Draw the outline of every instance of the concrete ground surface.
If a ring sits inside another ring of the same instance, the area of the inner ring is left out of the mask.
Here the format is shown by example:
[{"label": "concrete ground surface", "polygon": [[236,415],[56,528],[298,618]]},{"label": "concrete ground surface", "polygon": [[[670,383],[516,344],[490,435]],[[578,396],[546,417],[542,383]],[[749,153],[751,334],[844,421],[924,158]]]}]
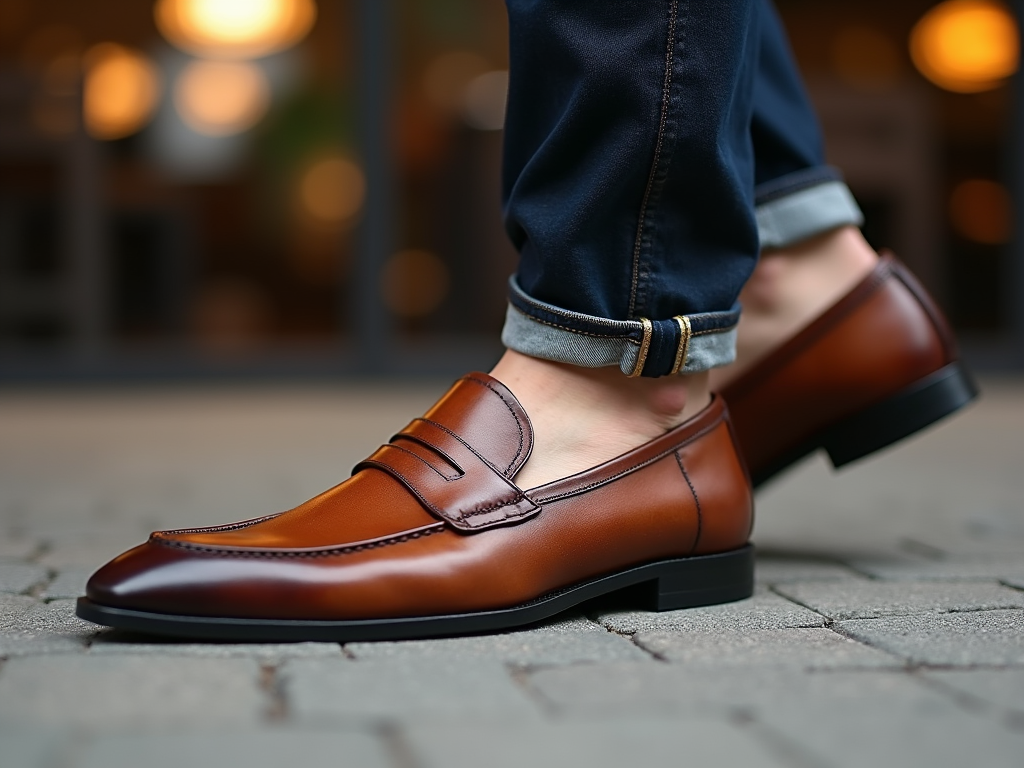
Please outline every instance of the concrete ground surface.
[{"label": "concrete ground surface", "polygon": [[327,765],[381,767],[705,765],[712,766],[1021,766],[1024,755],[1024,380],[991,380],[976,407],[906,443],[836,475],[816,457],[758,495],[759,586],[753,598],[729,605],[656,614],[606,602],[544,625],[506,634],[396,643],[230,644],[171,642],[105,630],[74,618],[73,603],[90,571],[156,529],[232,521],[286,508],[333,484],[445,389],[443,383],[22,392],[0,392],[0,766],[7,768]]}]

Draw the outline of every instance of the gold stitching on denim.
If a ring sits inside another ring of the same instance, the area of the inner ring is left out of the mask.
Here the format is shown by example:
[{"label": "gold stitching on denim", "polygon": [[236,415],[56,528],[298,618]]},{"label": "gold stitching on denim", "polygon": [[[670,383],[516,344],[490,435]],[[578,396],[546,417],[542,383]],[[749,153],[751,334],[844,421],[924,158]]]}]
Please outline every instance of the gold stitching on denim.
[{"label": "gold stitching on denim", "polygon": [[640,376],[645,364],[653,334],[653,325],[652,321],[646,318],[639,318],[643,328],[643,339],[638,354],[635,366],[628,377],[636,377]]},{"label": "gold stitching on denim", "polygon": [[677,374],[685,367],[688,355],[690,340],[692,335],[690,319],[686,316],[677,316],[673,318],[679,326],[681,335],[675,358],[674,364],[670,372],[671,376]]}]

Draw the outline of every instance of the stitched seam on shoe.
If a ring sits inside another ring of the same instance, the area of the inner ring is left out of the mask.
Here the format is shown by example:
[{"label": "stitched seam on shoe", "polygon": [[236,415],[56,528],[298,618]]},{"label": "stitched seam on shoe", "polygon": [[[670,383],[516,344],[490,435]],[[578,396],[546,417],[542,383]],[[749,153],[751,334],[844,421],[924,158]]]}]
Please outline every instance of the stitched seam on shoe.
[{"label": "stitched seam on shoe", "polygon": [[[510,500],[494,504],[487,507],[477,508],[470,511],[459,511],[459,518],[461,519],[488,513],[503,507],[515,505],[526,499],[525,495],[520,491]],[[509,517],[517,517],[528,513],[524,512],[518,515],[509,515]]]},{"label": "stitched seam on shoe", "polygon": [[177,534],[185,534],[215,532],[225,532],[244,529],[277,517],[284,513],[273,513],[256,519],[218,526],[193,528],[164,530],[154,532],[151,536],[163,536]]},{"label": "stitched seam on shoe", "polygon": [[[664,458],[682,446],[676,445],[660,453],[653,457],[621,471],[607,478],[549,497],[531,497],[535,503],[542,504],[555,501],[585,492],[618,479],[625,475],[649,465]],[[687,440],[684,445],[692,442],[707,434],[722,423],[722,419],[717,419],[714,423],[700,430]]]},{"label": "stitched seam on shoe", "polygon": [[639,214],[636,238],[634,244],[630,298],[627,316],[633,319],[636,309],[638,287],[640,276],[640,261],[648,209],[652,197],[660,163],[671,100],[671,90],[676,41],[676,27],[678,8],[678,3],[673,0],[670,4],[665,60],[665,72],[663,83],[661,106],[657,136],[651,167]]},{"label": "stitched seam on shoe", "polygon": [[444,522],[438,522],[432,527],[366,543],[320,550],[303,551],[285,550],[249,550],[215,547],[162,539],[151,540],[160,545],[193,551],[240,557],[271,558],[310,558],[351,554],[419,539],[444,530]]},{"label": "stitched seam on shoe", "polygon": [[[466,377],[464,381],[471,382],[487,388],[494,394],[498,396],[515,419],[519,433],[519,446],[516,455],[506,469],[504,474],[508,475],[518,460],[524,448],[525,440],[524,430],[521,422],[513,407],[500,392],[495,389],[489,384],[474,378]],[[463,440],[454,433],[448,430],[438,423],[437,425],[459,440],[476,455],[487,463],[485,459]]]},{"label": "stitched seam on shoe", "polygon": [[[445,475],[422,457],[411,451],[392,442],[382,447],[394,449],[400,451],[413,457],[418,460],[446,481],[451,482],[461,478],[463,474],[452,476]],[[432,449],[438,450],[432,446],[428,446]],[[424,444],[417,440],[417,444]],[[408,434],[403,437],[409,438]],[[442,457],[448,460],[448,457]]]},{"label": "stitched seam on shoe", "polygon": [[697,517],[697,532],[690,550],[690,555],[694,552],[699,542],[702,532],[702,511],[701,504],[694,486],[683,464],[682,457],[677,449],[675,455],[678,465],[694,499]]}]

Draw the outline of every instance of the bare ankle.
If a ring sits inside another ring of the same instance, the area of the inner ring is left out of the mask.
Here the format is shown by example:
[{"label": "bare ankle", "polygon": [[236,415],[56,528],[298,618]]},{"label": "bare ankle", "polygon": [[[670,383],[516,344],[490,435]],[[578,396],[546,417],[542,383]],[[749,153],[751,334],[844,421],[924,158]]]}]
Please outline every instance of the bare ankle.
[{"label": "bare ankle", "polygon": [[878,256],[855,227],[847,225],[790,247],[765,252],[740,295],[743,311],[738,329],[737,361],[732,365],[712,373],[712,388],[719,390],[819,316],[869,274],[877,262]]},{"label": "bare ankle", "polygon": [[535,433],[534,454],[516,479],[521,487],[529,488],[590,468],[634,448],[676,426],[705,407],[710,400],[708,374],[651,379],[626,377],[615,368],[590,369],[542,360],[509,351],[490,372],[516,395],[533,422]]}]

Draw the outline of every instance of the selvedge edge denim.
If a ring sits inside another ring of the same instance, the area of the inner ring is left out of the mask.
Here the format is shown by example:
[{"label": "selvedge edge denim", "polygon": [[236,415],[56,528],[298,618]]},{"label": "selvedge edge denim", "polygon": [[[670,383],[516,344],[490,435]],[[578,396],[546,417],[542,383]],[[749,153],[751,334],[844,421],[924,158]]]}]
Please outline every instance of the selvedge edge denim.
[{"label": "selvedge edge denim", "polygon": [[837,172],[824,165],[820,134],[773,8],[766,2],[736,2],[509,0],[511,72],[504,164],[505,226],[522,257],[510,287],[510,303],[502,339],[507,347],[533,356],[591,367],[618,365],[625,374],[652,376],[704,370],[733,360],[739,308],[735,299],[754,266],[759,246],[783,246],[843,224],[860,222],[860,212]]}]

